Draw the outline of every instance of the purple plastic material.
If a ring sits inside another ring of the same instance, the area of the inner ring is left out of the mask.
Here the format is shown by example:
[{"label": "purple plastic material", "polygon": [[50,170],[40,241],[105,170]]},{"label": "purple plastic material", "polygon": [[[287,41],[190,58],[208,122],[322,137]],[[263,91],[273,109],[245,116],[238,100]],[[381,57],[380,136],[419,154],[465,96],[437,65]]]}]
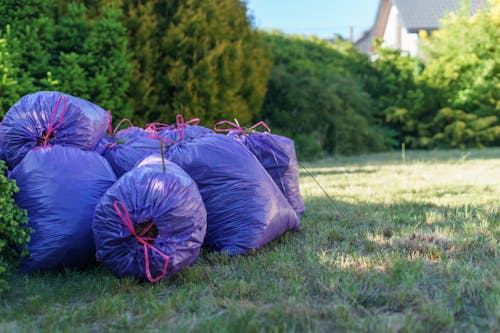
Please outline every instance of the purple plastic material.
[{"label": "purple plastic material", "polygon": [[15,179],[20,190],[15,196],[16,203],[21,207],[27,210],[29,219],[28,227],[34,230],[28,245],[31,255],[21,261],[20,266],[21,271],[26,272],[74,267],[83,268],[91,263],[95,262],[95,251],[92,228],[92,222],[95,208],[101,197],[116,180],[114,173],[105,159],[95,152],[85,151],[75,147],[53,146],[30,151],[21,162],[10,172],[9,177]]},{"label": "purple plastic material", "polygon": [[110,119],[109,114],[102,108],[88,101],[69,95],[54,91],[43,91],[24,96],[10,108],[3,119],[0,129],[2,140],[1,144],[8,164],[12,167],[18,164],[29,151],[36,146],[43,145],[44,139],[47,133],[52,131],[49,136],[47,142],[50,145],[76,146],[84,150],[94,150],[106,132]]},{"label": "purple plastic material", "polygon": [[160,140],[138,136],[128,139],[124,136],[117,136],[113,137],[108,137],[109,142],[103,146],[102,153],[113,169],[118,177],[120,177],[125,173],[130,170],[140,161],[152,154],[162,153],[161,152]]},{"label": "purple plastic material", "polygon": [[[147,138],[157,140],[161,140],[157,133],[151,131],[147,131],[141,128],[133,126],[133,127],[128,128],[118,131],[116,134],[112,135],[105,134],[99,143],[95,150],[100,154],[103,155],[108,147],[114,142],[125,142],[132,139],[141,138]],[[158,143],[155,143],[154,146],[158,146]]]},{"label": "purple plastic material", "polygon": [[[196,184],[182,169],[173,163],[166,161],[166,171],[164,171],[160,155],[153,155],[144,160],[136,167],[121,177],[106,193],[97,206],[93,224],[97,253],[97,260],[104,263],[117,277],[131,277],[141,280],[146,280],[146,265],[143,245],[139,243],[122,221],[114,207],[116,202],[120,202],[129,213],[136,231],[141,229],[141,225],[153,223],[157,229],[157,236],[149,243],[165,255],[170,256],[166,275],[170,276],[195,262],[198,258],[206,231],[206,210]],[[161,255],[148,249],[150,276],[157,277],[161,275],[165,260]]]},{"label": "purple plastic material", "polygon": [[107,134],[105,134],[98,144],[94,150],[95,151],[101,155],[103,155],[110,144],[114,142],[114,137],[110,136]]},{"label": "purple plastic material", "polygon": [[[187,140],[193,138],[201,137],[207,135],[213,135],[214,131],[208,128],[198,125],[183,125],[185,126],[183,130],[182,136],[182,140]],[[180,142],[180,134],[178,129],[163,129],[158,132],[159,136],[165,139],[175,142]]]},{"label": "purple plastic material", "polygon": [[293,209],[269,175],[256,158],[245,146],[228,137],[219,135],[211,135],[180,142],[170,147],[167,153],[167,157],[186,171],[197,183],[207,210],[207,234],[204,245],[213,250],[228,252],[230,255],[246,253],[254,249],[259,248],[288,231],[300,229],[298,217]]},{"label": "purple plastic material", "polygon": [[157,134],[139,127],[133,126],[132,127],[126,128],[119,131],[114,135],[116,138],[123,139],[132,139],[140,137],[151,138],[153,139],[157,137]]},{"label": "purple plastic material", "polygon": [[303,214],[305,208],[299,187],[299,177],[298,162],[296,157],[295,148],[293,140],[283,136],[276,135],[266,132],[265,133],[255,132],[248,134],[243,134],[237,131],[229,132],[228,136],[232,137],[247,147],[257,158],[272,178],[292,206],[299,217]]}]

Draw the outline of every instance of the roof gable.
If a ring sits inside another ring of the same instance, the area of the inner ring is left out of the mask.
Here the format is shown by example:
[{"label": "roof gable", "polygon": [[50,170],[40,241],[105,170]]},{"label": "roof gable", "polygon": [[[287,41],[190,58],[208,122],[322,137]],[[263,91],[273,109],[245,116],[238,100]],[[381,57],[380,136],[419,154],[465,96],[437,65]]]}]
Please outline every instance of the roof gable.
[{"label": "roof gable", "polygon": [[[448,13],[458,11],[460,7],[460,0],[392,0],[393,3],[399,11],[401,22],[408,32],[413,33],[417,32],[420,30],[435,30],[439,28],[439,20]],[[471,0],[471,13],[475,13],[479,8],[485,4],[485,0]]]}]

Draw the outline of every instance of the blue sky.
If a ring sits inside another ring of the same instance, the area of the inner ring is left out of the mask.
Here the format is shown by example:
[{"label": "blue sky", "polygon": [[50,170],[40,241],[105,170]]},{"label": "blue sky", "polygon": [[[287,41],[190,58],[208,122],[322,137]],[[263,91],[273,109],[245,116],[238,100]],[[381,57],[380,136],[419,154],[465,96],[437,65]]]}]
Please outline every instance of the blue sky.
[{"label": "blue sky", "polygon": [[360,36],[363,31],[369,28],[373,25],[380,0],[247,0],[247,5],[249,12],[254,18],[254,23],[258,28],[267,29],[271,29],[276,28],[286,33],[295,34],[316,35],[322,38],[331,38],[337,33],[346,38],[350,38],[350,27],[353,26],[353,34],[355,38]]}]

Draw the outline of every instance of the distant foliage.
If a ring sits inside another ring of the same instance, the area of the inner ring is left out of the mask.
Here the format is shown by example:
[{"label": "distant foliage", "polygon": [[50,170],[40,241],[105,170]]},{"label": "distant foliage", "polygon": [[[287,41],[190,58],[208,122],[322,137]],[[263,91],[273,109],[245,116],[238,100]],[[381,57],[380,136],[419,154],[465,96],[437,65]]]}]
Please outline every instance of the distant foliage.
[{"label": "distant foliage", "polygon": [[[9,108],[22,96],[23,87],[21,84],[24,82],[20,78],[19,68],[14,65],[16,56],[18,55],[14,49],[9,47],[9,33],[5,33],[2,39],[0,37],[0,117],[2,117]],[[25,88],[29,90],[29,86]]]},{"label": "distant foliage", "polygon": [[299,157],[313,158],[319,151],[316,146],[329,153],[350,154],[373,150],[379,150],[384,147],[382,133],[373,116],[374,108],[373,101],[364,90],[362,74],[370,71],[369,60],[344,42],[338,41],[336,45],[317,39],[309,39],[285,36],[278,33],[262,33],[267,45],[273,51],[274,64],[263,109],[263,117],[272,127],[293,137],[301,135],[297,142]]},{"label": "distant foliage", "polygon": [[2,104],[4,113],[20,96],[40,90],[57,90],[91,100],[105,108],[111,109],[116,116],[122,117],[131,115],[126,96],[132,71],[127,52],[127,38],[125,29],[120,20],[121,12],[111,7],[104,7],[98,17],[89,17],[85,6],[80,4],[45,0],[33,0],[23,1],[5,0],[0,3],[0,30],[6,41],[6,50],[10,55],[9,65],[12,69],[11,80],[19,85],[16,90],[2,91],[1,99],[6,102]]},{"label": "distant foliage", "polygon": [[250,122],[259,113],[265,93],[270,63],[257,34],[250,26],[244,3],[237,0],[190,0],[169,2],[159,1],[142,2],[138,1],[123,1],[123,8],[127,15],[125,22],[129,32],[132,60],[136,66],[133,86],[130,91],[134,106],[143,122],[152,121],[173,122],[177,113],[184,112],[185,118],[198,117],[207,125],[217,120],[237,118],[244,123]]},{"label": "distant foliage", "polygon": [[8,179],[5,175],[7,168],[4,162],[0,160],[0,250],[0,293],[9,287],[2,277],[5,273],[8,267],[15,259],[28,254],[26,245],[30,238],[30,230],[26,228],[27,220],[27,215],[26,211],[17,206],[14,201],[13,196],[18,190],[15,181]]},{"label": "distant foliage", "polygon": [[435,92],[424,84],[420,79],[424,65],[420,59],[401,54],[399,50],[383,48],[380,40],[375,43],[376,59],[372,62],[373,76],[367,78],[365,87],[375,101],[376,117],[383,125],[385,141],[389,147],[398,148],[403,143],[411,147],[421,147],[420,137],[422,125],[431,121],[436,110],[434,101],[435,97]]},{"label": "distant foliage", "polygon": [[490,1],[489,6],[471,17],[465,2],[460,12],[449,16],[442,21],[442,28],[434,32],[430,37],[423,34],[424,40],[422,46],[425,52],[424,59],[401,55],[399,51],[381,47],[379,42],[376,46],[376,57],[372,64],[374,76],[366,76],[365,87],[375,101],[376,117],[383,125],[386,143],[397,148],[403,143],[412,148],[420,148],[451,147],[456,148],[494,146],[500,144],[500,78],[498,74],[500,66],[500,50],[498,42],[500,38],[500,1]]},{"label": "distant foliage", "polygon": [[129,62],[130,57],[127,52],[127,37],[125,28],[121,22],[121,12],[113,7],[103,7],[101,14],[89,20],[88,10],[84,5],[72,3],[67,7],[67,11],[62,15],[56,30],[57,34],[56,43],[60,56],[53,60],[56,65],[54,69],[54,76],[59,82],[57,89],[63,92],[87,99],[107,109],[111,110],[113,115],[119,118],[132,117],[132,110],[129,106],[126,98],[132,74],[132,66]]},{"label": "distant foliage", "polygon": [[237,118],[243,125],[265,119],[274,131],[296,138],[299,156],[314,158],[324,153],[348,154],[400,147],[403,142],[409,148],[500,146],[500,43],[500,1],[488,0],[488,6],[470,18],[466,0],[460,12],[446,17],[441,23],[442,28],[428,36],[422,33],[423,59],[403,55],[398,51],[375,46],[376,56],[371,60],[352,45],[339,39],[332,41],[256,31],[247,15],[245,2],[238,0],[73,0],[2,0],[0,6],[0,117],[23,95],[39,90],[58,90],[88,99],[112,111],[115,118],[130,117],[138,126],[152,121],[172,123],[179,112],[187,118],[199,117],[206,127],[219,120]]},{"label": "distant foliage", "polygon": [[427,57],[427,64],[422,77],[428,85],[439,92],[438,103],[443,109],[438,112],[432,122],[428,135],[432,144],[456,147],[477,146],[491,146],[500,144],[500,48],[500,1],[491,0],[488,7],[480,11],[472,17],[468,15],[469,9],[465,2],[460,12],[449,16],[441,22],[443,27],[434,33],[426,42],[425,48]]}]

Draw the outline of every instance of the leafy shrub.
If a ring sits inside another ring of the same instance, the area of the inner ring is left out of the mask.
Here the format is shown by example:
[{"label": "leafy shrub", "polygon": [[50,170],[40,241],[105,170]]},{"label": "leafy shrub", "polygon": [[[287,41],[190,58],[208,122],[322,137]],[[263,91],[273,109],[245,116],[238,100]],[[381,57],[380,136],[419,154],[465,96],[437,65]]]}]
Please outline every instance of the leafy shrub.
[{"label": "leafy shrub", "polygon": [[312,137],[302,134],[296,136],[294,141],[296,149],[296,153],[299,160],[313,160],[318,158],[321,156],[322,150],[321,146]]},{"label": "leafy shrub", "polygon": [[112,110],[115,116],[123,117],[132,115],[126,96],[132,71],[127,52],[127,37],[124,25],[120,22],[121,12],[102,3],[100,17],[90,17],[85,6],[74,3],[62,2],[57,6],[54,0],[28,0],[20,2],[15,0],[0,1],[0,39],[5,39],[0,48],[0,75],[6,73],[3,68],[9,68],[6,78],[8,84],[0,83],[0,102],[3,107],[3,115],[11,105],[23,95],[41,90],[57,90],[91,100],[105,108]]},{"label": "leafy shrub", "polygon": [[26,245],[30,238],[30,229],[26,228],[27,221],[27,212],[16,205],[12,196],[19,190],[14,180],[8,179],[5,175],[7,168],[4,161],[0,161],[0,292],[8,288],[7,284],[2,278],[10,264],[17,258],[27,255],[28,251]]},{"label": "leafy shrub", "polygon": [[436,103],[436,111],[433,118],[428,120],[428,126],[424,126],[427,132],[419,131],[419,136],[428,138],[429,145],[449,147],[492,146],[498,145],[500,141],[500,119],[499,115],[500,103],[500,77],[498,73],[500,66],[500,47],[498,41],[500,37],[500,1],[490,0],[487,5],[473,16],[469,15],[470,11],[467,2],[463,2],[461,10],[457,13],[448,15],[441,23],[441,29],[433,33],[429,38],[425,39],[424,49],[427,63],[422,75],[422,80],[428,86],[438,92]]},{"label": "leafy shrub", "polygon": [[434,134],[429,142],[434,146],[441,147],[465,148],[472,146],[480,147],[498,145],[500,142],[500,126],[496,125],[499,117],[493,116],[480,117],[475,114],[449,108],[442,108],[437,114],[433,121],[430,125],[430,129]]},{"label": "leafy shrub", "polygon": [[12,38],[11,27],[7,25],[5,33],[0,32],[0,118],[3,117],[10,107],[21,98],[24,93],[33,90],[32,80],[23,76],[19,67],[15,65],[19,60],[21,49],[18,42]]},{"label": "leafy shrub", "polygon": [[440,102],[444,106],[478,114],[479,110],[485,115],[498,114],[500,94],[500,77],[498,73],[500,65],[500,46],[498,42],[500,35],[500,2],[496,0],[490,0],[486,6],[474,15],[470,16],[470,9],[465,1],[460,11],[449,15],[441,21],[441,28],[425,40],[424,49],[426,55],[427,65],[423,73],[424,78],[428,84],[440,89]]},{"label": "leafy shrub", "polygon": [[[130,99],[133,109],[141,113],[137,117],[140,122],[158,121],[169,123],[175,119],[175,115],[182,110],[186,118],[199,117],[206,126],[214,121],[237,118],[243,123],[250,123],[260,110],[264,96],[270,65],[267,54],[261,46],[260,38],[246,15],[246,5],[244,1],[234,0],[146,1],[124,0],[122,6],[125,16],[124,23],[128,30],[129,38],[129,48],[135,68],[131,83]],[[106,1],[97,1],[99,7]]]},{"label": "leafy shrub", "polygon": [[[373,100],[364,89],[361,73],[368,72],[362,59],[367,60],[340,41],[334,44],[319,40],[285,36],[275,33],[268,34],[262,33],[265,41],[274,54],[274,65],[268,85],[263,108],[263,117],[273,128],[283,132],[297,140],[296,134],[303,134],[310,139],[300,138],[298,142],[314,152],[314,144],[318,144],[327,153],[350,154],[373,150],[380,150],[385,146],[382,133],[373,116],[374,108]],[[301,153],[299,148],[299,158]]]}]

